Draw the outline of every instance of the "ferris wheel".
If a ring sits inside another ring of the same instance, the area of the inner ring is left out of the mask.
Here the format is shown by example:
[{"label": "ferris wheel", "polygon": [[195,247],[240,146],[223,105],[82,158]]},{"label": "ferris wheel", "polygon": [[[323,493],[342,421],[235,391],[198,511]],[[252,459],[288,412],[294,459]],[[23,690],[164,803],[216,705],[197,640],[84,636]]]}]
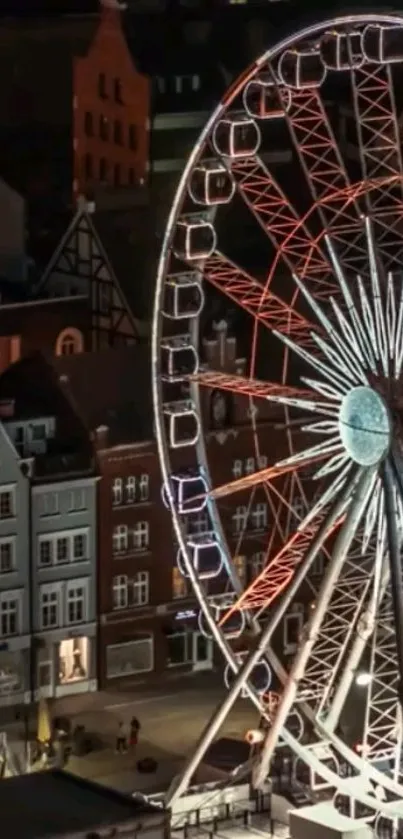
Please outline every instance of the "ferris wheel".
[{"label": "ferris wheel", "polygon": [[[264,724],[251,738],[259,742],[252,775],[256,788],[264,784],[276,749],[286,746],[295,757],[295,781],[313,792],[327,790],[335,805],[350,815],[393,822],[402,815],[403,791],[400,775],[402,739],[403,665],[403,601],[402,584],[403,494],[402,377],[403,355],[403,169],[398,114],[403,112],[403,17],[391,14],[361,14],[336,17],[297,32],[263,54],[233,85],[210,118],[186,166],[170,214],[160,261],[154,310],[152,364],[157,439],[164,485],[163,498],[170,510],[178,544],[178,569],[189,579],[200,606],[199,625],[221,650],[228,691],[169,796],[170,803],[182,793],[240,693],[255,705]],[[257,470],[217,486],[208,460],[200,406],[206,388],[233,398],[241,395],[250,401],[251,451]],[[221,520],[222,499],[237,493],[252,499],[257,491],[264,493],[272,516],[266,525],[264,563],[251,581],[242,579]],[[211,368],[200,356],[200,330],[211,289],[240,313],[243,335],[248,344],[247,369],[229,372]],[[286,665],[277,657],[271,642],[305,582],[311,584],[312,602],[291,661]],[[361,667],[365,667],[362,744],[359,753],[342,737],[339,721]],[[259,409],[270,404],[284,443],[280,458],[259,431]],[[223,571],[228,576],[225,595],[210,595],[205,581]],[[247,627],[253,640],[249,653],[239,656],[233,642]],[[288,151],[287,163],[273,165],[273,148]],[[274,703],[268,692],[272,674],[282,686]],[[205,512],[206,530],[193,532],[192,521]],[[311,571],[320,556],[324,570],[315,582]]]}]

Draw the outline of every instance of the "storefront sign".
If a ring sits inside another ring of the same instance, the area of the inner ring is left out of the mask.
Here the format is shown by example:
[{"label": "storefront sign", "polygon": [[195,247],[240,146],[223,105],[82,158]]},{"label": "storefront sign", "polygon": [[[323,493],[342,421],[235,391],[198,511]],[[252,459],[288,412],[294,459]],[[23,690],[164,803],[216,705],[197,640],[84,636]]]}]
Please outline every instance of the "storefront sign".
[{"label": "storefront sign", "polygon": [[192,609],[188,609],[190,610],[184,610],[176,613],[175,618],[175,620],[181,621],[186,620],[197,618],[197,611]]}]

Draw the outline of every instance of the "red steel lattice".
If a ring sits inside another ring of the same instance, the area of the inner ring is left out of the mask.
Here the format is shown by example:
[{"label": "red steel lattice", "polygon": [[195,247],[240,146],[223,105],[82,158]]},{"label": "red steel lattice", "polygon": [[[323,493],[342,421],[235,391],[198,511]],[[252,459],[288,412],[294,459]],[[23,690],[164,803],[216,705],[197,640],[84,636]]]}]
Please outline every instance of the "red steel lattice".
[{"label": "red steel lattice", "polygon": [[290,334],[304,346],[312,346],[312,341],[310,333],[314,328],[312,324],[279,297],[266,290],[255,280],[219,252],[215,252],[212,256],[206,259],[203,265],[203,274],[204,278],[251,315],[270,329],[275,329]]},{"label": "red steel lattice", "polygon": [[[220,626],[224,625],[229,618],[237,611],[253,610],[267,608],[287,587],[294,575],[295,571],[302,561],[324,519],[323,513],[305,528],[295,532],[277,554],[266,566],[260,574],[242,594],[239,598],[223,616],[220,621]],[[343,516],[329,529],[328,536],[341,524]]]},{"label": "red steel lattice", "polygon": [[313,392],[305,389],[289,387],[274,383],[270,383],[257,380],[246,377],[229,374],[218,371],[209,371],[202,371],[189,377],[190,380],[206,387],[213,389],[218,389],[227,390],[233,393],[258,398],[263,398],[279,396],[298,399],[315,399],[318,397]]},{"label": "red steel lattice", "polygon": [[318,244],[298,217],[295,210],[278,184],[259,158],[255,157],[247,160],[233,161],[230,167],[238,190],[246,204],[264,231],[270,238],[276,250],[276,262],[282,257],[290,271],[302,277],[309,274],[310,283],[315,284],[317,297],[328,296],[331,289],[331,269]]}]

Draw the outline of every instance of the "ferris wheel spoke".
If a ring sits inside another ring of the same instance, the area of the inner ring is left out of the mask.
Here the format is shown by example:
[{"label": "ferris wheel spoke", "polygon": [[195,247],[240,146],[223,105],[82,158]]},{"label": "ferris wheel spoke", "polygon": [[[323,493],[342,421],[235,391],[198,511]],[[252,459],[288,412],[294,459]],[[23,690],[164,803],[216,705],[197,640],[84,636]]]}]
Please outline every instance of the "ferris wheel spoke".
[{"label": "ferris wheel spoke", "polygon": [[[358,68],[352,69],[351,76],[355,121],[358,137],[358,146],[363,178],[367,179],[382,178],[389,175],[403,174],[400,133],[397,118],[393,77],[391,65],[385,63],[377,64],[365,62]],[[367,193],[366,199],[367,207],[370,212],[379,209],[385,213],[396,210],[398,202],[401,202],[403,183],[390,185],[382,181],[379,188]]]},{"label": "ferris wheel spoke", "polygon": [[264,289],[262,285],[251,277],[234,263],[219,252],[215,253],[204,261],[202,269],[204,278],[239,306],[271,330],[277,325],[282,324],[283,329],[294,336],[304,345],[312,346],[310,333],[312,326],[307,320],[279,297]]},{"label": "ferris wheel spoke", "polygon": [[279,462],[273,466],[259,471],[212,489],[208,494],[210,498],[217,499],[246,490],[258,485],[282,476],[294,471],[308,466],[327,458],[332,454],[338,452],[342,452],[343,448],[339,435],[327,439],[323,442],[315,446],[306,449]]},{"label": "ferris wheel spoke", "polygon": [[[289,387],[277,383],[262,381],[239,375],[228,374],[218,371],[209,369],[189,376],[189,380],[211,389],[220,389],[229,391],[235,394],[257,398],[267,399],[275,401],[283,397],[302,405],[311,404],[316,395],[313,392],[299,387]],[[326,403],[320,403],[324,409],[328,407]],[[318,410],[317,403],[315,403],[315,410]]]},{"label": "ferris wheel spoke", "polygon": [[272,725],[265,738],[255,776],[255,784],[260,786],[267,775],[272,755],[289,713],[297,697],[299,690],[311,652],[320,634],[322,625],[331,599],[334,586],[338,580],[368,502],[368,497],[373,479],[374,469],[367,469],[362,474],[352,502],[349,508],[344,524],[338,534],[331,559],[325,573],[316,605],[299,645],[289,676]]},{"label": "ferris wheel spoke", "polygon": [[[287,587],[293,577],[296,570],[303,560],[310,545],[319,531],[325,517],[323,507],[315,516],[309,515],[301,522],[298,528],[273,558],[269,560],[261,573],[226,612],[221,619],[220,626],[224,625],[236,611],[257,611],[257,617],[270,606]],[[340,526],[345,517],[341,514],[328,531],[329,535]]]},{"label": "ferris wheel spoke", "polygon": [[308,277],[319,299],[327,295],[332,285],[332,278],[330,266],[320,247],[307,228],[300,220],[294,208],[279,185],[261,160],[256,156],[245,160],[231,161],[231,170],[239,193],[261,227],[270,239],[276,251],[275,263],[282,259],[291,272]]}]

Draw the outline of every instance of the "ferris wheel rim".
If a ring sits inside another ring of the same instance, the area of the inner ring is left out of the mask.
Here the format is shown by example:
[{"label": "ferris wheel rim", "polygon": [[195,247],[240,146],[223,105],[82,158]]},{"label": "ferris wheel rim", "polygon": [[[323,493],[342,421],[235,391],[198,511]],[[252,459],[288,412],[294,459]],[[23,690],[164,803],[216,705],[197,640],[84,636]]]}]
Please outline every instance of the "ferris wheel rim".
[{"label": "ferris wheel rim", "polygon": [[[223,99],[212,114],[191,155],[179,185],[166,230],[157,279],[157,291],[155,299],[152,344],[152,359],[154,402],[155,406],[163,408],[158,390],[159,384],[159,337],[155,324],[159,321],[162,286],[164,282],[165,272],[165,262],[169,253],[172,235],[180,210],[182,196],[186,188],[189,175],[199,158],[205,141],[208,137],[215,123],[231,104],[238,93],[260,68],[274,53],[278,54],[298,39],[302,39],[321,31],[328,26],[344,25],[349,22],[366,24],[378,22],[403,25],[403,16],[398,14],[384,14],[380,13],[361,13],[354,15],[331,17],[299,31],[288,38],[284,39],[269,50],[248,68]],[[158,425],[161,415],[156,411],[156,423],[157,439],[159,451],[163,453],[160,457],[164,483],[169,483],[169,474],[165,467],[165,456],[163,436]],[[176,527],[177,514],[175,506],[171,498],[170,508],[178,541],[182,548],[183,541],[179,526]],[[195,593],[197,593],[198,580],[189,574]],[[203,610],[203,595],[199,603]],[[398,792],[395,786],[394,793]],[[383,810],[388,813],[390,809]],[[399,794],[403,791],[400,787]]]}]

